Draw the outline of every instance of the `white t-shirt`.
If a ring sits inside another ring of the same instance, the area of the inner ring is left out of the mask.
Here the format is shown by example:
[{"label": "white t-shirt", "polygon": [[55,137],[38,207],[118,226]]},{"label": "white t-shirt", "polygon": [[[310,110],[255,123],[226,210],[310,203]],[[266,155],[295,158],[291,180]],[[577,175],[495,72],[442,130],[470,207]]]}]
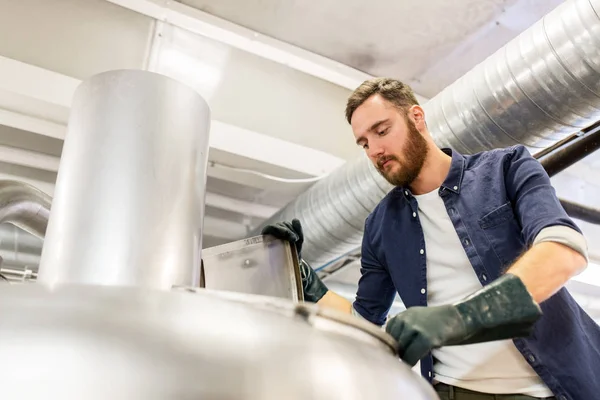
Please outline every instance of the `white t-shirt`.
[{"label": "white t-shirt", "polygon": [[[444,347],[433,351],[434,361],[434,381],[485,393],[502,394],[523,394],[535,397],[551,397],[552,393],[518,351],[511,339],[477,344]],[[482,287],[464,250],[437,189],[429,193],[415,196],[418,202],[419,218],[423,229],[427,252],[428,305],[433,306],[453,303],[482,288]]]}]

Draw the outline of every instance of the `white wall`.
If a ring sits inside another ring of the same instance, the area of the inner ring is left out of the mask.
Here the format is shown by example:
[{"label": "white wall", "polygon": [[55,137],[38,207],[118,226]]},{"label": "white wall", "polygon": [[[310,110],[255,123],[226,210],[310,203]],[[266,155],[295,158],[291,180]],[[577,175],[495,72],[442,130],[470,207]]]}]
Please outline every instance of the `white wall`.
[{"label": "white wall", "polygon": [[161,27],[153,45],[156,52],[151,69],[186,82],[198,90],[208,101],[215,119],[281,139],[320,150],[347,160],[355,157],[360,151],[354,142],[351,130],[344,118],[344,109],[349,90],[277,63],[173,26],[166,24]]}]

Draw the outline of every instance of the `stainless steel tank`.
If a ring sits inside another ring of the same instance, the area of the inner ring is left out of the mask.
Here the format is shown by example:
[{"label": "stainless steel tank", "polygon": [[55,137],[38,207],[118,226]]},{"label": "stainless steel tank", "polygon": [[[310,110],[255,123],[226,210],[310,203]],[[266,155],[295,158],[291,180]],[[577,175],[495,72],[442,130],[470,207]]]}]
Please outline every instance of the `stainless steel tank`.
[{"label": "stainless steel tank", "polygon": [[362,320],[321,309],[317,305],[298,304],[282,299],[235,293],[215,292],[198,289],[189,294],[185,289],[170,292],[129,287],[69,286],[50,289],[38,284],[4,286],[0,291],[0,391],[3,400],[58,399],[64,400],[127,399],[302,400],[344,400],[385,399],[429,400],[438,398],[431,386],[395,356],[395,342],[380,329]]}]

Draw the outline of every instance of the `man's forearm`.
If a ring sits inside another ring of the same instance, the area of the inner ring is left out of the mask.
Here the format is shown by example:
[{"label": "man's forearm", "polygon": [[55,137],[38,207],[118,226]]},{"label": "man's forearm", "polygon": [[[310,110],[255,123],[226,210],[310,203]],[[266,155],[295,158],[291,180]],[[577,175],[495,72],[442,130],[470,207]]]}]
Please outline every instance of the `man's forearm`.
[{"label": "man's forearm", "polygon": [[320,306],[335,309],[335,310],[350,314],[352,313],[352,303],[343,297],[330,290],[329,289],[326,293],[317,303]]},{"label": "man's forearm", "polygon": [[535,245],[522,256],[507,272],[516,275],[521,279],[536,302],[541,303],[550,297],[560,289],[568,280],[582,271],[587,266],[587,261],[583,255],[567,246],[556,242],[543,242]]}]

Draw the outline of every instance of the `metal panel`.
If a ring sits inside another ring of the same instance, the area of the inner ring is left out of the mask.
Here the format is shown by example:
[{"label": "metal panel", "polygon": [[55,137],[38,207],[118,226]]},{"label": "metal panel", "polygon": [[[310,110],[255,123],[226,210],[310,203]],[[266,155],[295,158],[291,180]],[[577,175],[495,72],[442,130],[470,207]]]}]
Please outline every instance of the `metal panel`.
[{"label": "metal panel", "polygon": [[233,242],[203,250],[203,278],[200,286],[208,289],[228,291],[277,297],[298,301],[303,299],[302,289],[297,254],[287,241],[282,241],[269,236],[257,236],[250,238]]}]

